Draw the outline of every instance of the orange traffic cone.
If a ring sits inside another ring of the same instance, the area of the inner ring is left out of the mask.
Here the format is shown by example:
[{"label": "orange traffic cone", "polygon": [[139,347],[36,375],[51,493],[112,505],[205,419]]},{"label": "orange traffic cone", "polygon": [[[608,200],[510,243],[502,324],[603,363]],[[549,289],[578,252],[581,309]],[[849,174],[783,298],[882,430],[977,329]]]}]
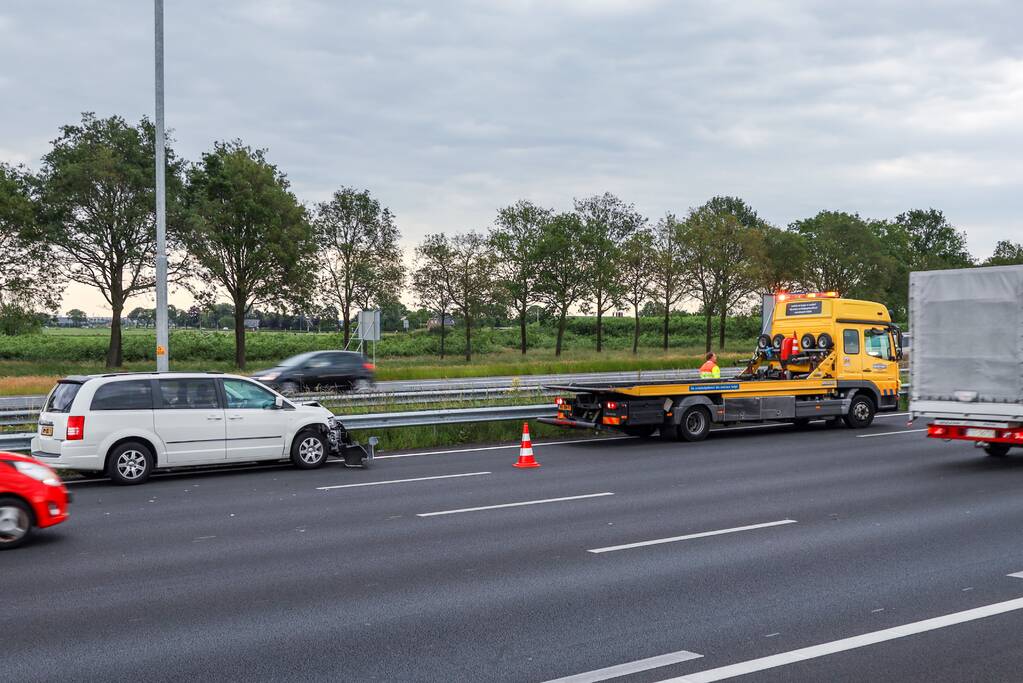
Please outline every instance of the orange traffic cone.
[{"label": "orange traffic cone", "polygon": [[528,427],[528,423],[523,423],[523,431],[519,457],[514,466],[520,468],[531,468],[540,467],[540,465],[534,458]]}]

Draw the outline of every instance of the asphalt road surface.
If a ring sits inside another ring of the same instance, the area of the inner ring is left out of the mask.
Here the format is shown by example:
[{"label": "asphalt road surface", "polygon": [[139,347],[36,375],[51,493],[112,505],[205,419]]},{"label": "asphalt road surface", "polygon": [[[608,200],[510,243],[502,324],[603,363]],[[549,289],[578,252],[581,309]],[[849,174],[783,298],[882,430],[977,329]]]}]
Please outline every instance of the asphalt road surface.
[{"label": "asphalt road surface", "polygon": [[514,448],[392,455],[361,471],[334,465],[312,472],[276,466],[159,476],[143,487],[119,488],[102,482],[76,485],[72,520],[19,550],[0,555],[1,680],[113,680],[552,681],[715,681],[1019,681],[1023,675],[1023,579],[1010,575],[1023,571],[1023,456],[995,459],[961,444],[936,442],[906,428],[902,416],[885,416],[867,430],[775,426],[716,432],[704,443],[686,444],[637,439],[534,445],[541,469],[514,469]]}]

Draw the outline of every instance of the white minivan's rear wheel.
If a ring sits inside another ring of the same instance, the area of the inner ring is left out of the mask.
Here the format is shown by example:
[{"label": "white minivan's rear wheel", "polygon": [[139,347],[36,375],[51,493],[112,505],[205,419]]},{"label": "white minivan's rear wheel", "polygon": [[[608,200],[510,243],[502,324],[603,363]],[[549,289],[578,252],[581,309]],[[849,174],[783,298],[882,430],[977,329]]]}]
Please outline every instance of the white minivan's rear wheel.
[{"label": "white minivan's rear wheel", "polygon": [[0,497],[0,550],[13,549],[23,544],[31,535],[33,528],[31,511],[27,504],[20,499],[9,497]]},{"label": "white minivan's rear wheel", "polygon": [[326,461],[329,451],[329,445],[325,436],[318,431],[307,430],[298,434],[293,441],[291,451],[291,460],[296,467],[303,469],[312,469],[322,466]]},{"label": "white minivan's rear wheel", "polygon": [[149,447],[140,442],[129,441],[121,444],[111,450],[107,460],[107,474],[115,483],[123,485],[134,485],[144,483],[149,477],[154,467],[154,459]]}]

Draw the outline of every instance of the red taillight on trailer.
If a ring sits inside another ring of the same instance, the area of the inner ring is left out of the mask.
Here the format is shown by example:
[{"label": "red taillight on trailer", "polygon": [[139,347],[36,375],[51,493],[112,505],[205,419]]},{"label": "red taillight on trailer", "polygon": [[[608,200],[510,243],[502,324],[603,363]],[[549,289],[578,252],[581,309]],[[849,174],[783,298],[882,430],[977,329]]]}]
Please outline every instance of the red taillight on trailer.
[{"label": "red taillight on trailer", "polygon": [[565,400],[561,397],[556,397],[554,401],[555,405],[559,407],[563,405],[564,401]]},{"label": "red taillight on trailer", "polygon": [[617,410],[618,408],[618,403],[614,401],[607,401],[605,404],[605,408],[608,410]]},{"label": "red taillight on trailer", "polygon": [[937,437],[939,438],[947,436],[948,430],[944,426],[932,424],[928,426],[928,437]]},{"label": "red taillight on trailer", "polygon": [[84,416],[69,416],[67,421],[66,440],[82,440],[84,437]]}]

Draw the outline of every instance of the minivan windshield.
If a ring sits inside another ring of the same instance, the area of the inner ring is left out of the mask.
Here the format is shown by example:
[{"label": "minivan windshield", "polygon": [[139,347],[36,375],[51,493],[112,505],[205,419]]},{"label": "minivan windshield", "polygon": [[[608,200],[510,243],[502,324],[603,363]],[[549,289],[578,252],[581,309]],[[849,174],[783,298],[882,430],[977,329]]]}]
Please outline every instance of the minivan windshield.
[{"label": "minivan windshield", "polygon": [[69,412],[72,404],[82,384],[76,382],[63,382],[58,383],[52,391],[48,398],[43,412],[65,413]]}]

